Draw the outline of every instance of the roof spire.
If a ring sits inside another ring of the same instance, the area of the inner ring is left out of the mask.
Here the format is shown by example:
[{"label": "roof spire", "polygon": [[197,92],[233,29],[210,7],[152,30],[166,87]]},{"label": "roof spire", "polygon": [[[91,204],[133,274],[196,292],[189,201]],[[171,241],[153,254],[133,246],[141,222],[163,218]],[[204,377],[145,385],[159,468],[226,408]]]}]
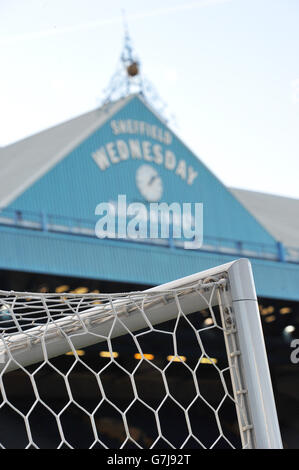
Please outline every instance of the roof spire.
[{"label": "roof spire", "polygon": [[138,93],[144,96],[143,87],[143,80],[140,71],[140,63],[134,50],[129,32],[124,10],[122,10],[124,33],[124,40],[123,47],[117,69],[115,73],[112,77],[108,86],[104,92],[105,95],[104,104],[122,98],[131,94]]},{"label": "roof spire", "polygon": [[107,104],[130,95],[133,94],[139,94],[159,113],[161,118],[166,122],[169,120],[165,117],[165,111],[166,105],[161,99],[151,83],[145,78],[141,72],[141,66],[135,51],[133,47],[131,38],[129,32],[125,11],[123,9],[122,11],[124,34],[124,41],[122,50],[116,72],[113,75],[107,88],[103,91],[104,97],[102,104]]},{"label": "roof spire", "polygon": [[134,54],[131,39],[129,33],[128,26],[125,15],[125,11],[122,10],[123,17],[124,33],[124,45],[122,54],[121,59],[126,70],[128,78],[136,77],[139,73],[139,63]]}]

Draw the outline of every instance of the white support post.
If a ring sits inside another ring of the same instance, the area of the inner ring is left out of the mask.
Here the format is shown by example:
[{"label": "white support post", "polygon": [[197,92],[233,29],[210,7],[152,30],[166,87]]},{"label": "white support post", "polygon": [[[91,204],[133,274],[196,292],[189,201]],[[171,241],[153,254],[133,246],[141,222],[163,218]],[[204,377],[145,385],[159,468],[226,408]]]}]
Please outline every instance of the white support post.
[{"label": "white support post", "polygon": [[259,449],[282,449],[282,444],[272,386],[260,316],[251,266],[250,262],[246,259],[240,259],[232,264],[228,269],[228,273],[231,289],[234,315],[238,333],[239,343],[243,366],[243,373],[245,380],[248,393],[248,400],[254,433],[255,447]]}]

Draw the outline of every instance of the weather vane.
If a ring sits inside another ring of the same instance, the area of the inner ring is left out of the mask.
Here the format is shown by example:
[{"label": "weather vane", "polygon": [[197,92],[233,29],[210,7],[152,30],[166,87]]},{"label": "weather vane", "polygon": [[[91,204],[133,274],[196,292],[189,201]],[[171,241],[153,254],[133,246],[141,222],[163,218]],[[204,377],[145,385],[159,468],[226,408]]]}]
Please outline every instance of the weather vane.
[{"label": "weather vane", "polygon": [[145,77],[142,73],[140,62],[134,50],[129,32],[124,10],[122,10],[124,33],[124,42],[122,51],[116,71],[112,77],[107,88],[103,92],[104,98],[102,101],[102,105],[107,105],[132,94],[138,94],[142,96],[145,101],[153,107],[167,124],[175,123],[174,116],[168,117],[166,111],[167,106],[162,100],[153,86]]},{"label": "weather vane", "polygon": [[[121,55],[121,60],[126,71],[128,84],[129,85],[133,78],[136,77],[141,78],[140,72],[140,68],[138,60],[134,53],[129,32],[124,10],[122,10],[123,17],[124,31],[125,32],[124,37],[124,44],[123,51]],[[139,80],[139,84],[141,85],[143,81]]]}]

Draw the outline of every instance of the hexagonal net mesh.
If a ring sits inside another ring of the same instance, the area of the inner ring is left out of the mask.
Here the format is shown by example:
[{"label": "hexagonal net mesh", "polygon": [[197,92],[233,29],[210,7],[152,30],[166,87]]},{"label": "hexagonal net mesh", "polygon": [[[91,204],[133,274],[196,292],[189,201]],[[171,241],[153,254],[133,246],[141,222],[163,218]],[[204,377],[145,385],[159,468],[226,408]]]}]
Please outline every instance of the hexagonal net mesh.
[{"label": "hexagonal net mesh", "polygon": [[238,336],[232,315],[232,305],[229,282],[224,272],[212,278],[201,278],[179,287],[121,294],[61,294],[21,293],[0,291],[0,447],[5,448],[182,448],[199,448],[254,447],[253,433],[238,343]]}]

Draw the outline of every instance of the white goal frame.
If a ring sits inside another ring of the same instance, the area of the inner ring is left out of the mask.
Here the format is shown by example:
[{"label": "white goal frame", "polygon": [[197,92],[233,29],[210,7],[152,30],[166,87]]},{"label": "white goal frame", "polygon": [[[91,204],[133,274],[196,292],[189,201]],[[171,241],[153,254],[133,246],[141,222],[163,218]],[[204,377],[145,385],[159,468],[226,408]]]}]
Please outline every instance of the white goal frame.
[{"label": "white goal frame", "polygon": [[[243,258],[236,261],[192,275],[150,290],[173,289],[181,286],[183,282],[188,284],[200,279],[216,276],[222,272],[226,272],[231,286],[233,308],[231,314],[232,318],[227,319],[237,326],[240,352],[243,363],[243,370],[254,433],[254,447],[261,449],[282,449],[282,441],[273,391],[267,355],[264,339],[255,286],[251,265],[248,259]],[[229,333],[226,337],[227,352],[231,350],[229,343]]]},{"label": "white goal frame", "polygon": [[[205,307],[198,304],[198,295],[195,303],[195,295],[191,288],[189,293],[187,287],[204,281],[208,289],[210,282],[219,281],[223,276],[228,280],[230,287],[230,308],[220,308],[224,327],[224,337],[228,361],[232,371],[231,376],[236,404],[242,399],[247,412],[248,420],[244,421],[236,406],[241,435],[248,433],[251,448],[268,449],[282,449],[282,443],[261,322],[254,282],[250,263],[246,258],[235,261],[143,291],[144,297],[143,308],[152,325],[173,319],[174,301],[169,301],[168,293],[175,291],[179,293],[181,309],[191,314]],[[132,333],[145,327],[145,319],[136,305],[125,302],[121,296],[112,304],[98,305],[76,315],[70,315],[51,324],[35,327],[11,336],[5,345],[0,336],[0,374],[5,373],[17,368],[22,368],[41,361],[45,356],[49,359],[66,353],[65,336],[71,334],[73,347],[79,349],[100,342],[98,335],[104,338],[111,329],[115,315],[126,318],[126,324]],[[113,338],[125,333],[116,327],[113,331]],[[95,335],[84,334],[87,326]],[[27,293],[32,299],[35,295],[41,298],[42,294]],[[161,301],[163,305],[163,318],[161,321]],[[85,298],[92,294],[84,294]],[[70,298],[73,294],[67,294]]]}]

